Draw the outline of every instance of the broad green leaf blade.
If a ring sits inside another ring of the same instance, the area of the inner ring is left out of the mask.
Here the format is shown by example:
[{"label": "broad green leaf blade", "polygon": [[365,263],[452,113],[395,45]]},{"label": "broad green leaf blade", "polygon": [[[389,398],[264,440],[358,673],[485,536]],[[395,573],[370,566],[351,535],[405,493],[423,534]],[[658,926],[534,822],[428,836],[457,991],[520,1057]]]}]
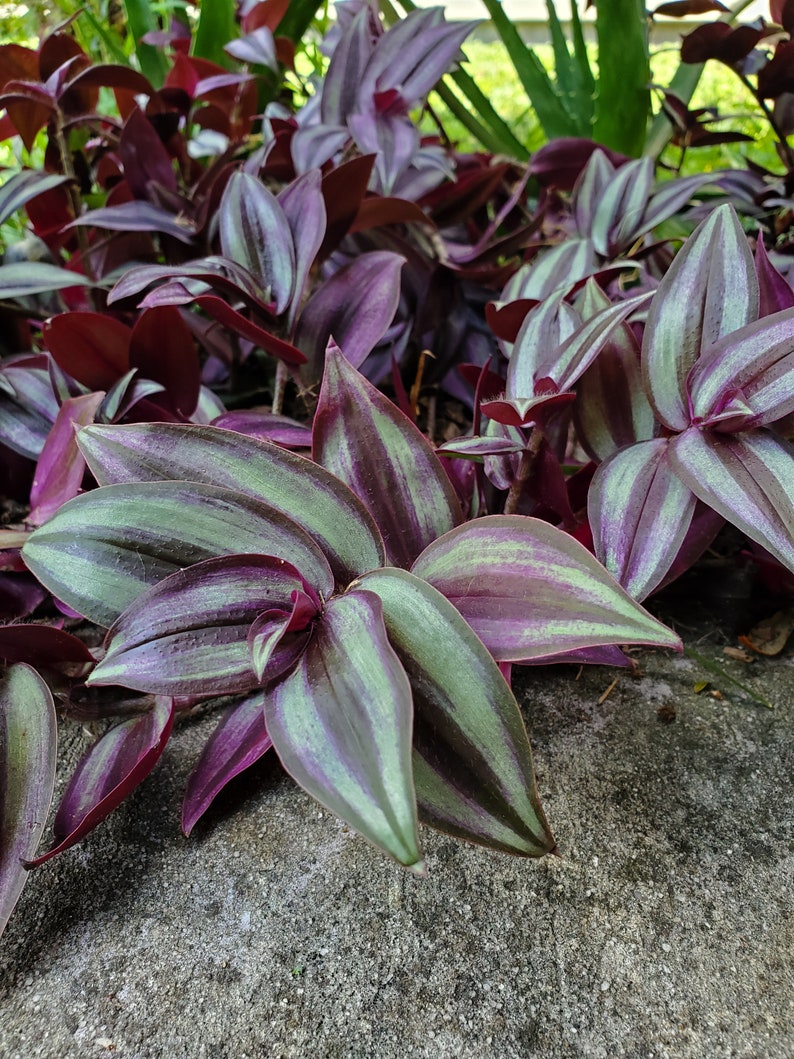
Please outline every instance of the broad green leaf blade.
[{"label": "broad green leaf blade", "polygon": [[385,564],[384,546],[372,516],[346,485],[320,465],[274,444],[220,428],[177,424],[136,424],[115,427],[92,426],[79,434],[79,444],[95,477],[103,485],[159,480],[188,480],[229,488],[265,502],[294,520],[315,540],[325,554],[342,588],[358,575]]},{"label": "broad green leaf blade", "polygon": [[518,705],[493,658],[455,608],[438,590],[407,571],[387,569],[363,576],[355,585],[381,597],[386,631],[410,678],[414,699],[414,773],[420,817],[438,829],[491,848],[527,856],[542,856],[555,846],[537,796],[530,748]]},{"label": "broad green leaf blade", "polygon": [[[730,400],[740,390],[740,399],[752,411],[752,426],[761,426],[780,419],[794,411],[794,309],[787,309],[764,317],[726,336],[711,347],[696,363],[689,380],[694,415],[702,420],[723,419],[730,414]],[[724,420],[718,429],[725,429],[730,423]]]},{"label": "broad green leaf blade", "polygon": [[632,597],[643,599],[661,583],[676,558],[692,521],[695,509],[695,496],[671,468],[668,438],[641,441],[620,450],[600,465],[591,484],[588,499],[588,512],[597,557]]},{"label": "broad green leaf blade", "polygon": [[283,312],[288,306],[293,295],[296,276],[296,265],[292,231],[278,199],[257,178],[238,170],[231,177],[224,190],[219,211],[220,240],[223,254],[249,271],[261,285],[267,297],[275,302],[277,314]]},{"label": "broad green leaf blade", "polygon": [[157,90],[162,86],[169,68],[168,60],[163,50],[141,42],[143,37],[150,31],[157,31],[159,27],[156,12],[148,0],[124,0],[124,7],[126,12],[129,29],[134,41],[135,53],[142,72]]},{"label": "broad green leaf blade", "polygon": [[159,759],[171,734],[174,716],[172,699],[157,698],[151,711],[110,728],[83,756],[67,786],[57,811],[53,826],[55,845],[44,854],[27,863],[29,867],[36,867],[77,843],[112,812],[150,773]]},{"label": "broad green leaf blade", "polygon": [[70,501],[28,538],[23,550],[24,561],[36,576],[56,597],[97,624],[109,627],[146,588],[180,569],[206,559],[235,554],[263,554],[286,560],[300,569],[303,576],[323,597],[331,594],[334,584],[332,573],[320,549],[299,526],[276,509],[238,492],[190,482],[150,482],[102,487]]},{"label": "broad green leaf blade", "polygon": [[106,638],[107,652],[86,683],[94,685],[117,684],[140,691],[173,696],[208,696],[246,692],[258,684],[248,647],[248,631],[259,614],[274,607],[290,607],[291,593],[305,589],[302,577],[290,563],[264,555],[233,555],[204,561],[172,574],[138,596],[111,627]]},{"label": "broad green leaf blade", "polygon": [[540,520],[523,516],[495,515],[474,520],[451,531],[425,549],[412,568],[412,573],[428,582],[451,601],[498,661],[524,661],[599,645],[646,644],[677,648],[681,644],[677,636],[642,609],[582,545],[564,532]]},{"label": "broad green leaf blade", "polygon": [[612,149],[638,157],[643,150],[650,109],[650,79],[647,32],[648,20],[643,0],[596,0],[596,28],[598,40],[598,62],[599,72],[595,105],[594,139]]},{"label": "broad green leaf blade", "polygon": [[187,837],[220,791],[236,776],[259,760],[273,745],[265,725],[263,692],[259,690],[227,710],[205,746],[187,782],[182,810],[182,830]]},{"label": "broad green leaf blade", "polygon": [[0,299],[9,300],[81,286],[93,286],[92,281],[80,274],[47,262],[34,261],[0,265]]},{"label": "broad green leaf blade", "polygon": [[758,311],[758,283],[751,253],[733,207],[726,205],[715,209],[689,238],[664,277],[651,304],[645,328],[642,355],[644,382],[656,414],[665,426],[676,431],[685,430],[690,423],[685,381],[697,358],[714,342],[756,319]]},{"label": "broad green leaf blade", "polygon": [[381,849],[415,871],[424,870],[418,839],[411,757],[412,703],[409,681],[386,636],[379,597],[363,590],[332,598],[315,627],[314,634],[295,671],[271,687],[265,702],[266,726],[282,764],[301,787]]},{"label": "broad green leaf blade", "polygon": [[461,521],[462,513],[454,488],[430,444],[409,419],[350,365],[340,351],[329,348],[313,430],[313,457],[348,485],[371,512],[385,541],[388,559],[395,565],[408,567],[426,545]]},{"label": "broad green leaf blade", "polygon": [[771,553],[790,569],[794,571],[794,445],[764,430],[750,431],[737,435],[717,434],[692,428],[671,441],[671,464],[684,483],[703,501]]},{"label": "broad green leaf blade", "polygon": [[224,49],[225,45],[240,36],[235,18],[236,10],[235,0],[203,0],[197,10],[199,14],[192,45],[192,54],[230,69],[234,64]]},{"label": "broad green leaf blade", "polygon": [[0,684],[0,936],[4,930],[28,875],[21,862],[32,859],[44,828],[52,799],[56,772],[57,723],[53,699],[48,687],[35,670],[22,663],[9,667]]}]

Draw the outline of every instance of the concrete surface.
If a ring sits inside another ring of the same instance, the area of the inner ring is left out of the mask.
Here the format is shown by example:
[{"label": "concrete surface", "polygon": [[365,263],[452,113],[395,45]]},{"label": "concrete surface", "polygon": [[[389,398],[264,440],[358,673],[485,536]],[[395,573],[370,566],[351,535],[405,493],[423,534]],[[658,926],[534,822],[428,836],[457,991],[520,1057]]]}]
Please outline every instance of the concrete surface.
[{"label": "concrete surface", "polygon": [[[590,1057],[789,1059],[794,1055],[794,790],[794,652],[749,666],[721,659],[724,632],[698,633],[698,650],[767,695],[775,709],[761,707],[721,683],[723,700],[692,690],[705,675],[693,661],[651,652],[640,655],[643,677],[622,674],[606,699],[598,702],[615,677],[609,670],[534,670],[520,678],[518,692],[532,737],[541,794],[565,858],[531,862],[491,853],[424,831],[430,877],[419,881],[391,864],[294,788],[271,761],[237,786],[245,801],[226,799],[188,842],[178,832],[180,793],[194,754],[214,722],[208,718],[183,724],[157,770],[133,798],[81,845],[34,873],[0,945],[0,1057],[14,1059],[117,1056],[121,1059],[243,1059],[247,1057],[471,1057],[475,1059]],[[63,762],[72,761],[89,736],[73,724],[64,731]]]}]

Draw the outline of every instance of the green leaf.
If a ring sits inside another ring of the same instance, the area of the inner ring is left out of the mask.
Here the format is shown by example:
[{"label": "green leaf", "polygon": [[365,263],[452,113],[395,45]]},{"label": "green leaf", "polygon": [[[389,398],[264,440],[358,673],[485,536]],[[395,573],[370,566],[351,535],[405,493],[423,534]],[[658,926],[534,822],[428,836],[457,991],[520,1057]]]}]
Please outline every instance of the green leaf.
[{"label": "green leaf", "polygon": [[646,12],[643,0],[596,0],[599,75],[595,110],[594,139],[612,149],[634,156],[642,154],[650,109],[649,71]]},{"label": "green leaf", "polygon": [[192,44],[192,55],[208,60],[230,69],[236,64],[224,50],[225,45],[239,36],[238,28],[235,19],[235,0],[203,0],[198,8],[199,16]]},{"label": "green leaf", "polygon": [[454,607],[437,590],[409,572],[391,568],[373,572],[356,581],[353,585],[380,596],[387,634],[408,675],[414,695],[414,774],[420,818],[438,829],[497,850],[536,857],[551,851],[555,844],[537,796],[530,747],[517,702],[488,651]]},{"label": "green leaf", "polygon": [[156,31],[160,28],[155,10],[147,0],[123,0],[127,18],[127,25],[135,43],[135,52],[141,71],[156,89],[162,87],[169,68],[168,61],[163,51],[153,46],[141,43],[141,38],[151,31]]}]

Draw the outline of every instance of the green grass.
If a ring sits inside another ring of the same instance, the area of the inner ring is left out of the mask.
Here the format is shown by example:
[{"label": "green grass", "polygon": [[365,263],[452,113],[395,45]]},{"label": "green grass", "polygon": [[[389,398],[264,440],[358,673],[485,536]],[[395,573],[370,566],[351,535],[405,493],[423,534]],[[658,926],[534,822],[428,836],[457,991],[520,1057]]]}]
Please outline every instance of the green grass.
[{"label": "green grass", "polygon": [[[726,120],[713,125],[713,129],[745,132],[754,137],[755,142],[723,145],[687,150],[682,169],[683,174],[713,171],[726,168],[744,168],[747,159],[773,169],[780,168],[771,130],[750,94],[732,71],[716,62],[707,64],[692,103],[691,107],[715,107]],[[502,43],[472,40],[466,43],[463,49],[469,60],[465,67],[520,140],[532,151],[542,145],[544,137]],[[431,105],[449,138],[463,150],[477,150],[478,145],[459,121],[449,113],[437,97],[431,97]],[[670,47],[652,54],[652,79],[654,84],[667,85],[678,65],[678,48]],[[674,169],[678,166],[681,153],[678,148],[669,147],[661,160]],[[547,67],[551,66],[551,47],[539,47],[536,52]],[[424,115],[422,129],[429,134],[437,130],[431,116]]]}]

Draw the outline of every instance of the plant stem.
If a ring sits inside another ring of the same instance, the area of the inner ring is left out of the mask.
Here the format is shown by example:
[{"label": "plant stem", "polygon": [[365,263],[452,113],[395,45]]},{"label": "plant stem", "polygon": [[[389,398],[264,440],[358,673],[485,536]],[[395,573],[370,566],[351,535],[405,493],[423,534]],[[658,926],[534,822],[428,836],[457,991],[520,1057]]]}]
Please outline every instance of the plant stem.
[{"label": "plant stem", "polygon": [[504,508],[504,514],[513,514],[517,512],[520,499],[524,488],[530,477],[533,465],[542,445],[544,438],[543,432],[538,426],[534,426],[527,445],[521,455],[518,469],[514,480],[510,487]]},{"label": "plant stem", "polygon": [[276,415],[280,415],[282,411],[287,377],[287,368],[283,361],[279,360],[277,364],[274,383],[273,398],[271,408],[272,413]]}]

